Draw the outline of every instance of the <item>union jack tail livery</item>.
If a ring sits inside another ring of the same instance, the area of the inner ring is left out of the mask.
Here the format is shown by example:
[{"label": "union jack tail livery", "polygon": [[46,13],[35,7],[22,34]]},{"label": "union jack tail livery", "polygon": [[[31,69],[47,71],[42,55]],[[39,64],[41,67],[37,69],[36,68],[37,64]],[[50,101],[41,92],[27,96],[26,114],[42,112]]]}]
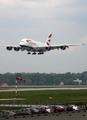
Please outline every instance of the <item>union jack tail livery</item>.
[{"label": "union jack tail livery", "polygon": [[50,33],[47,38],[46,42],[44,43],[48,46],[50,46],[51,39],[52,37],[52,33]]}]

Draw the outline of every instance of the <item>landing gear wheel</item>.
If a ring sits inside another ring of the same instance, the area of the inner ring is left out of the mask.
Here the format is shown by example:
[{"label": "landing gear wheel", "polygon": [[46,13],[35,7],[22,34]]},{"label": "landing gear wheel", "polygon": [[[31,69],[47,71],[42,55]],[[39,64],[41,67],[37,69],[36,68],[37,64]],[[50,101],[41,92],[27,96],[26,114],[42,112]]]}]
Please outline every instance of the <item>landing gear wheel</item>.
[{"label": "landing gear wheel", "polygon": [[32,53],[30,52],[27,53],[28,55]]},{"label": "landing gear wheel", "polygon": [[32,55],[36,55],[35,51],[33,54],[32,52]]}]

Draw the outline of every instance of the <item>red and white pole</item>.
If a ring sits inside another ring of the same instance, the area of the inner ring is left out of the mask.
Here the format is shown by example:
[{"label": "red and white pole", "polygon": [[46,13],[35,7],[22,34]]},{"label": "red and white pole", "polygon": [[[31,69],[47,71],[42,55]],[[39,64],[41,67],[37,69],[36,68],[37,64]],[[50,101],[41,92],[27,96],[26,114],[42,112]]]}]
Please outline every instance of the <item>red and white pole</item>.
[{"label": "red and white pole", "polygon": [[16,83],[15,88],[15,92],[17,97],[17,88],[18,90],[17,85],[17,80],[14,82]]},{"label": "red and white pole", "polygon": [[15,85],[15,87],[16,97],[18,92],[17,82],[18,80],[26,82],[26,80],[25,80],[20,77],[16,76]]}]

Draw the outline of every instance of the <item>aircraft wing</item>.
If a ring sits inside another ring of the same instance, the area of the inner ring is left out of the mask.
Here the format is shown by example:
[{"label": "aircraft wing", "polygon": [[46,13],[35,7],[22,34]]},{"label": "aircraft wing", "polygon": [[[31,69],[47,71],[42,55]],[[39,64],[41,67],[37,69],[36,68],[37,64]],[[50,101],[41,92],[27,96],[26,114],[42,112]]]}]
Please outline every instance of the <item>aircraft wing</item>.
[{"label": "aircraft wing", "polygon": [[44,54],[44,52],[56,49],[66,50],[64,49],[71,47],[72,46],[76,46],[85,45],[83,44],[61,44],[59,45],[55,45],[45,46],[41,46],[35,47],[29,50],[31,51],[34,52],[32,51],[39,52],[43,52]]},{"label": "aircraft wing", "polygon": [[59,45],[52,45],[50,46],[52,50],[57,49],[59,49],[66,50],[64,49],[68,48],[72,46],[76,46],[84,45],[86,44],[61,44]]},{"label": "aircraft wing", "polygon": [[59,45],[49,45],[51,46],[47,45],[39,46],[34,47],[28,46],[23,46],[9,45],[4,45],[8,51],[11,51],[13,49],[16,51],[23,50],[21,51],[25,50],[28,51],[28,54],[32,54],[30,53],[34,54],[38,53],[39,54],[44,54],[44,52],[56,49],[66,50],[64,49],[68,48],[72,46],[77,46],[84,45],[86,44],[61,44]]},{"label": "aircraft wing", "polygon": [[40,51],[40,50],[44,52],[56,49],[66,50],[64,49],[68,48],[72,46],[77,46],[84,45],[86,44],[58,44],[60,45],[56,45],[44,46],[34,48],[37,49]]}]

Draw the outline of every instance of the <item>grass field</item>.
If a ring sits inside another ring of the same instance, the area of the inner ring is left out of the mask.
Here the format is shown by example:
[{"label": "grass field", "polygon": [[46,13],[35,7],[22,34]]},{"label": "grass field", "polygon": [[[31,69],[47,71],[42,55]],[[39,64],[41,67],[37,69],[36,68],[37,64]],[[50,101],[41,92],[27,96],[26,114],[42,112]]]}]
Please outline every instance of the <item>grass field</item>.
[{"label": "grass field", "polygon": [[[17,98],[24,98],[25,100],[21,102],[27,103],[31,103],[35,104],[38,103],[36,104],[41,103],[64,103],[62,104],[67,103],[87,103],[87,90],[43,90],[39,91],[19,91],[18,94]],[[15,96],[15,92],[0,92],[0,98],[1,99],[5,98],[3,99],[14,98]],[[13,102],[11,101],[2,101],[0,100],[1,103],[4,102]]]}]

